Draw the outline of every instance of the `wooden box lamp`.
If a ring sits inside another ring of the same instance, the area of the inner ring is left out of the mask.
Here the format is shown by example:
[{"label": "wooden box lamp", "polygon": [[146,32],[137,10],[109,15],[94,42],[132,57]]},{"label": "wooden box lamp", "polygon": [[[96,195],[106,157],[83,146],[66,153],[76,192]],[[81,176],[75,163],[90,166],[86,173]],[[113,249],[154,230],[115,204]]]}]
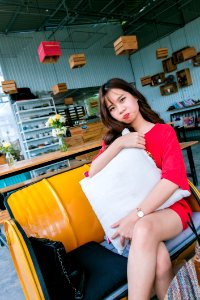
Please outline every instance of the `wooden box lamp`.
[{"label": "wooden box lamp", "polygon": [[66,83],[59,83],[53,86],[52,87],[53,94],[56,95],[61,94],[67,92],[68,89]]},{"label": "wooden box lamp", "polygon": [[118,55],[131,54],[135,52],[138,48],[138,45],[137,38],[134,34],[133,36],[120,36],[114,43],[115,54]]},{"label": "wooden box lamp", "polygon": [[86,63],[86,59],[85,54],[81,53],[83,54],[74,54],[69,57],[69,64],[71,69],[83,67]]},{"label": "wooden box lamp", "polygon": [[59,58],[62,54],[60,46],[60,43],[57,41],[45,41],[41,42],[38,48],[38,52],[40,63],[55,63],[57,62]]},{"label": "wooden box lamp", "polygon": [[19,91],[17,91],[17,87],[15,81],[13,80],[9,80],[5,81],[2,81],[2,89],[5,94],[15,94]]}]

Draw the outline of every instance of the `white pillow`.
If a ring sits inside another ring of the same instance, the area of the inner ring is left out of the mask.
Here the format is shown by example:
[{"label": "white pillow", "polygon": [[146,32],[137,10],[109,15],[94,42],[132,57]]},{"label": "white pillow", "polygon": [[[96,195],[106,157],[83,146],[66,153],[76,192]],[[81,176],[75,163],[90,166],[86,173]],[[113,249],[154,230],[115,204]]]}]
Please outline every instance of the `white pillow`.
[{"label": "white pillow", "polygon": [[[152,158],[148,156],[145,150],[136,148],[131,148],[129,149],[124,149],[109,162],[102,170],[92,177],[87,177],[80,181],[81,186],[100,222],[106,234],[120,254],[122,253],[126,245],[123,248],[120,242],[119,237],[113,240],[110,238],[116,230],[111,228],[110,226],[129,213],[135,208],[139,207],[142,201],[159,181],[161,177],[161,170],[156,165]],[[162,209],[168,207],[179,200],[190,195],[190,192],[179,188],[174,193],[163,205],[157,209]]]}]

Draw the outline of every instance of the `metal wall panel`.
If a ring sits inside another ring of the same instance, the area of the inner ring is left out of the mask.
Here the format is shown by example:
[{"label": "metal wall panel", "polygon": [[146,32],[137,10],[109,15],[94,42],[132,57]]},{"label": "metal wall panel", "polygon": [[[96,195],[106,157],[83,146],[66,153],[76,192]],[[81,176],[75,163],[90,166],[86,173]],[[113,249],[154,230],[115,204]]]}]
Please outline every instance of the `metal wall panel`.
[{"label": "metal wall panel", "polygon": [[166,75],[172,74],[176,76],[176,71],[186,68],[190,69],[192,80],[192,85],[187,87],[178,89],[178,92],[174,94],[166,96],[161,96],[159,86],[152,87],[150,86],[142,86],[140,80],[141,77],[149,75],[151,76],[163,71],[162,60],[156,60],[156,49],[158,48],[167,47],[169,51],[169,58],[173,52],[187,46],[194,46],[199,53],[200,51],[200,18],[198,18],[185,26],[185,27],[180,29],[159,41],[139,51],[131,56],[131,59],[134,70],[136,81],[136,85],[139,90],[146,96],[149,102],[153,109],[160,113],[160,114],[165,120],[169,122],[170,116],[169,112],[166,112],[167,108],[175,102],[178,102],[187,99],[192,98],[196,100],[200,98],[200,67],[193,67],[191,60],[186,61],[177,65],[177,70]]}]

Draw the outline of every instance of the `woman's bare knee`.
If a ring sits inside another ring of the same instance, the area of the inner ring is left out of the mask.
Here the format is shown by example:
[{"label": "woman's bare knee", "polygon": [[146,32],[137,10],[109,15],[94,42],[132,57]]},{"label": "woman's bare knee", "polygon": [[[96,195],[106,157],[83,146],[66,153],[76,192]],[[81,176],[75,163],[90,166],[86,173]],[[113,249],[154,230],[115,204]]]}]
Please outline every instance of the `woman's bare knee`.
[{"label": "woman's bare knee", "polygon": [[153,222],[149,219],[147,218],[143,218],[136,223],[134,227],[132,239],[133,240],[135,245],[141,245],[142,247],[148,244],[148,243],[152,243],[153,240],[155,240],[154,233],[154,229],[153,231],[154,226]]}]

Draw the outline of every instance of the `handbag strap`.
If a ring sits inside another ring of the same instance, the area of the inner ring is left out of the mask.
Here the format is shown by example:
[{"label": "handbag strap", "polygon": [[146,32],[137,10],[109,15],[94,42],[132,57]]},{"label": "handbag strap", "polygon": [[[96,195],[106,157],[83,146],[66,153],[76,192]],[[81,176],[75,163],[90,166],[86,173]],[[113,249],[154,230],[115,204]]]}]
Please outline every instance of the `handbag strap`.
[{"label": "handbag strap", "polygon": [[73,299],[78,300],[79,300],[83,298],[83,294],[74,287],[70,279],[66,269],[63,262],[62,257],[60,253],[60,250],[63,250],[61,249],[56,249],[58,257],[59,262],[62,269],[64,275],[71,287],[74,290],[75,298]]}]

